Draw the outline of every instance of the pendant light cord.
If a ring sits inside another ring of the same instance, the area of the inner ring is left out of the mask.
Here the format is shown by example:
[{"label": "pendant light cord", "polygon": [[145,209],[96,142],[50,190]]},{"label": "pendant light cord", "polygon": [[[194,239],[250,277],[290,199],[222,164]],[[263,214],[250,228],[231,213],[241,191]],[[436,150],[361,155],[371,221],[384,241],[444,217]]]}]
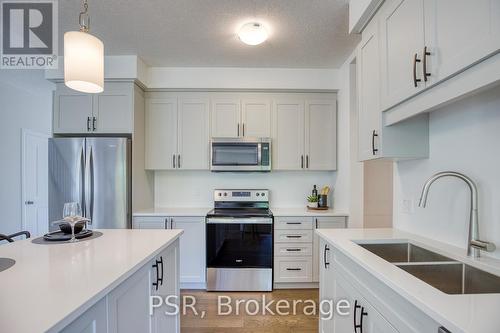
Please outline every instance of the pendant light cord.
[{"label": "pendant light cord", "polygon": [[79,15],[79,19],[80,31],[88,33],[89,32],[90,24],[90,17],[88,13],[88,4],[87,0],[83,0],[82,4],[83,6],[83,10]]}]

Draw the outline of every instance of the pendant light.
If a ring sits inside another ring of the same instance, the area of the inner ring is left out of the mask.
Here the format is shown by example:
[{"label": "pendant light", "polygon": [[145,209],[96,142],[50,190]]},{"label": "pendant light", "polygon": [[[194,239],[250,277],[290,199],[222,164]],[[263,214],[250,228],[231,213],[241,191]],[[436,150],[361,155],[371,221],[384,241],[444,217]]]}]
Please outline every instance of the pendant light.
[{"label": "pendant light", "polygon": [[69,31],[64,34],[64,77],[65,85],[72,89],[86,93],[99,93],[103,91],[104,83],[104,47],[102,41],[96,37],[88,33],[90,25],[90,18],[88,14],[88,5],[87,0],[83,0],[83,12],[80,13],[79,18],[80,31]]}]

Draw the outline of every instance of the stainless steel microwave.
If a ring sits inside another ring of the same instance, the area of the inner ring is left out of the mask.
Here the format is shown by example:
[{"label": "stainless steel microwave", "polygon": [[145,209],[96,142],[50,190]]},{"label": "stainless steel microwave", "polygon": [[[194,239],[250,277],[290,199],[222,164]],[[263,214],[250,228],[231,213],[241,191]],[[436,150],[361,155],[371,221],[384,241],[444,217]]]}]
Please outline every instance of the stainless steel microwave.
[{"label": "stainless steel microwave", "polygon": [[267,172],[271,171],[271,138],[214,138],[211,140],[210,155],[210,161],[211,171],[218,172],[236,172],[240,171],[249,172]]}]

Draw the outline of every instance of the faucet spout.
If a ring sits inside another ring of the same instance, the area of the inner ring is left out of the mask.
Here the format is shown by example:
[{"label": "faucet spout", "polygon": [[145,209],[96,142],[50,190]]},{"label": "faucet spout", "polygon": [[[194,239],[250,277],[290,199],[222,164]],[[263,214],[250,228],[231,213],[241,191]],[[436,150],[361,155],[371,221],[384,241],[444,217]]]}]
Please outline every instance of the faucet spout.
[{"label": "faucet spout", "polygon": [[452,171],[443,171],[435,174],[426,181],[423,187],[419,203],[419,207],[426,208],[428,193],[432,184],[437,180],[444,177],[454,177],[460,179],[466,183],[471,193],[471,198],[468,240],[467,255],[472,255],[477,258],[480,257],[480,250],[484,250],[490,252],[494,251],[496,247],[493,243],[485,242],[479,239],[478,207],[478,194],[477,187],[474,181],[464,174]]}]

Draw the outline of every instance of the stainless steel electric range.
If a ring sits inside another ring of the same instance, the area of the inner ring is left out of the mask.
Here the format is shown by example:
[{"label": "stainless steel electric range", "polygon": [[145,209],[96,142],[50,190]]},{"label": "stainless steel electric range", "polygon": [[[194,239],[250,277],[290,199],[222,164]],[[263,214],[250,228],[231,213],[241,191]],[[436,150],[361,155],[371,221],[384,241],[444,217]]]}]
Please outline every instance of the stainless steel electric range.
[{"label": "stainless steel electric range", "polygon": [[244,190],[238,189],[234,190],[214,190],[214,209],[207,214],[206,220],[207,290],[212,291],[271,291],[273,276],[273,215],[269,208],[269,191],[261,189]]}]

